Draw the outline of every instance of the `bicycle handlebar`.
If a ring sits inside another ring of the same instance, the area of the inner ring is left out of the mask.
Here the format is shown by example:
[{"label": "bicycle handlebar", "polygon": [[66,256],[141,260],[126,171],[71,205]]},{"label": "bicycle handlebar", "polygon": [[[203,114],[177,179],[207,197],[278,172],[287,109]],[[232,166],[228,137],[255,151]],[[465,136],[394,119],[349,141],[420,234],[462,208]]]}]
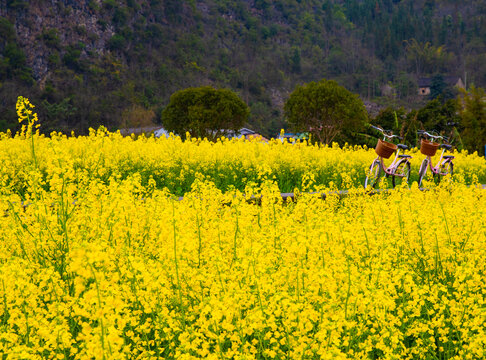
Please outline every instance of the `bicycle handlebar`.
[{"label": "bicycle handlebar", "polygon": [[[391,130],[385,130],[379,127],[372,125],[370,125],[370,127],[381,132],[384,136],[390,139],[394,138],[398,138],[398,139],[402,140],[403,138],[397,135],[393,135]],[[390,134],[392,135],[389,135]]]},{"label": "bicycle handlebar", "polygon": [[420,130],[416,132],[420,135],[425,135],[433,139],[441,139],[447,142],[448,140],[448,138],[443,136],[438,135],[434,135],[428,132],[423,130]]}]

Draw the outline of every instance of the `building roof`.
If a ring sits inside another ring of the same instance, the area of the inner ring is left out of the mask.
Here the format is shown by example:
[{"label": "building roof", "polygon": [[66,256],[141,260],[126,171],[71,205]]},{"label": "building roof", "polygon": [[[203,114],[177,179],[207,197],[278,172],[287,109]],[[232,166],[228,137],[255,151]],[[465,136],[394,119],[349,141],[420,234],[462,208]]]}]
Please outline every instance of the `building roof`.
[{"label": "building roof", "polygon": [[[147,134],[152,133],[156,137],[169,137],[170,133],[164,128],[160,126],[154,127],[148,127],[130,128],[120,129],[120,133],[124,136],[127,136],[133,134],[138,135],[143,133]],[[237,138],[253,136],[261,136],[254,131],[250,129],[246,128],[241,128],[235,132],[235,131],[231,130],[227,131],[227,137],[230,138],[236,137]]]},{"label": "building roof", "polygon": [[160,127],[160,128],[154,131],[153,133],[156,138],[164,136],[164,137],[168,138],[170,135],[170,133],[162,127]]},{"label": "building roof", "polygon": [[[458,76],[444,76],[443,79],[445,83],[449,86],[455,86],[458,82],[463,80]],[[418,85],[420,88],[427,87],[431,87],[432,83],[432,78],[430,77],[426,77],[422,78],[418,78]]]},{"label": "building roof", "polygon": [[255,131],[252,130],[247,128],[243,128],[239,129],[238,133],[245,136],[248,135],[256,134]]},{"label": "building roof", "polygon": [[250,129],[246,128],[240,128],[240,129],[236,131],[230,130],[226,132],[226,137],[229,138],[234,138],[234,137],[238,138],[245,137],[249,135],[253,135],[257,133],[256,132]]},{"label": "building roof", "polygon": [[149,133],[154,132],[162,128],[160,127],[162,126],[152,126],[150,127],[144,127],[132,128],[128,128],[120,129],[120,131],[121,135],[126,136],[133,134],[137,134],[136,135],[144,133]]}]

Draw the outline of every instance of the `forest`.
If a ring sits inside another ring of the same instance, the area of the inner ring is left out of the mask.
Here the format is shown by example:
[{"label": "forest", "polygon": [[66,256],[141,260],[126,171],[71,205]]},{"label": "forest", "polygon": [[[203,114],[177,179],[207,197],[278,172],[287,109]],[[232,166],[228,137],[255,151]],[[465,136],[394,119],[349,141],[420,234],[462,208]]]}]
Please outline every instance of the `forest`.
[{"label": "forest", "polygon": [[[8,0],[0,4],[0,131],[19,129],[15,111],[15,102],[18,95],[29,96],[42,120],[42,131],[48,133],[54,130],[82,134],[102,124],[111,130],[160,124],[162,112],[174,92],[190,87],[209,86],[234,90],[250,108],[249,127],[268,137],[277,135],[280,129],[287,127],[282,106],[297,85],[330,78],[378,109],[393,107],[405,112],[426,107],[432,96],[418,96],[418,82],[425,77],[460,77],[466,87],[486,88],[486,5],[485,1],[337,0],[124,0],[38,1]],[[442,94],[443,102],[458,95],[449,89]]]}]

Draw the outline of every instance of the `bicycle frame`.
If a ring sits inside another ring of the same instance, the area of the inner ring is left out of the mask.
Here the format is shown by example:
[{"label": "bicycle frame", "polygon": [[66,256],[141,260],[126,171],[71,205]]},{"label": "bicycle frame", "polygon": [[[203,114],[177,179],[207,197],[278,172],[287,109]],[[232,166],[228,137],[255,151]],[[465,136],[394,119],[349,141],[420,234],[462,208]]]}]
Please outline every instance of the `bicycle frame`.
[{"label": "bicycle frame", "polygon": [[383,157],[377,156],[376,160],[374,161],[379,160],[381,169],[385,172],[386,176],[391,175],[393,175],[399,177],[404,177],[403,175],[397,174],[393,174],[393,169],[394,171],[398,164],[400,149],[397,149],[395,157],[391,164],[387,167],[385,166]]},{"label": "bicycle frame", "polygon": [[[432,166],[432,159],[430,155],[427,155],[426,158],[428,162],[428,166],[433,174],[441,176],[445,176],[449,173],[441,173],[440,170],[440,166],[449,162],[452,163],[452,161],[451,157],[444,159],[444,153],[446,150],[446,148],[442,148],[441,154],[436,166]],[[423,131],[422,134],[424,134],[429,137],[435,140],[439,139],[447,141],[447,138],[429,133],[430,132]]]},{"label": "bicycle frame", "polygon": [[[395,157],[391,164],[387,167],[385,167],[384,160],[381,156],[378,156],[374,161],[379,160],[381,169],[385,172],[385,176],[389,176],[391,175],[399,177],[404,177],[403,175],[397,174],[393,174],[393,172],[396,168],[398,164],[398,161],[400,152],[400,148],[398,148],[396,152]],[[392,138],[397,136],[391,136],[384,134],[383,135],[383,141],[391,140]]]},{"label": "bicycle frame", "polygon": [[[382,155],[386,154],[388,160],[388,154],[391,154],[388,149],[382,152],[382,149],[375,149],[378,155],[373,161],[370,167],[364,183],[366,189],[370,185],[374,188],[378,183],[382,172],[382,170],[386,178],[391,177],[394,188],[396,185],[397,179],[407,179],[408,182],[410,171],[410,165],[409,158],[412,156],[404,155],[400,155],[400,151],[407,148],[406,146],[399,144],[396,148],[394,158],[389,166],[385,166],[384,158],[378,154]],[[383,130],[382,128],[371,125],[372,128],[379,131],[383,134],[383,141],[392,141],[394,138],[403,139],[399,136],[393,135],[390,130]],[[398,184],[400,184],[402,180],[398,180]],[[403,164],[403,169],[399,169]]]},{"label": "bicycle frame", "polygon": [[426,157],[428,161],[428,166],[433,174],[444,176],[448,174],[446,173],[441,173],[440,170],[440,165],[452,160],[448,159],[443,160],[443,156],[446,149],[442,149],[442,151],[439,159],[436,165],[437,166],[433,166],[431,156],[427,155]]}]

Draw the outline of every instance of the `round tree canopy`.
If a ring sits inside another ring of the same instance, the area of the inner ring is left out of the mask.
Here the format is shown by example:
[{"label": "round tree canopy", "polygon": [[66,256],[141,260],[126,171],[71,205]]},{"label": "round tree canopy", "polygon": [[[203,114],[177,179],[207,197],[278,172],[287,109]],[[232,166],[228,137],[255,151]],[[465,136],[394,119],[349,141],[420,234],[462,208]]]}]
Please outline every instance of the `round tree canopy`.
[{"label": "round tree canopy", "polygon": [[178,91],[171,96],[169,104],[162,113],[162,123],[166,130],[177,134],[184,138],[188,131],[192,137],[206,138],[212,140],[231,132],[235,132],[245,124],[249,115],[249,108],[235,93],[227,89],[217,89],[207,86],[205,87],[189,88]]},{"label": "round tree canopy", "polygon": [[367,119],[367,113],[363,103],[360,98],[335,82],[335,81],[322,80],[318,82],[311,82],[305,85],[296,87],[285,104],[284,109],[287,120],[294,128],[297,131],[309,131],[315,139],[322,143],[328,144],[336,140],[346,140],[359,130],[363,129]]}]

